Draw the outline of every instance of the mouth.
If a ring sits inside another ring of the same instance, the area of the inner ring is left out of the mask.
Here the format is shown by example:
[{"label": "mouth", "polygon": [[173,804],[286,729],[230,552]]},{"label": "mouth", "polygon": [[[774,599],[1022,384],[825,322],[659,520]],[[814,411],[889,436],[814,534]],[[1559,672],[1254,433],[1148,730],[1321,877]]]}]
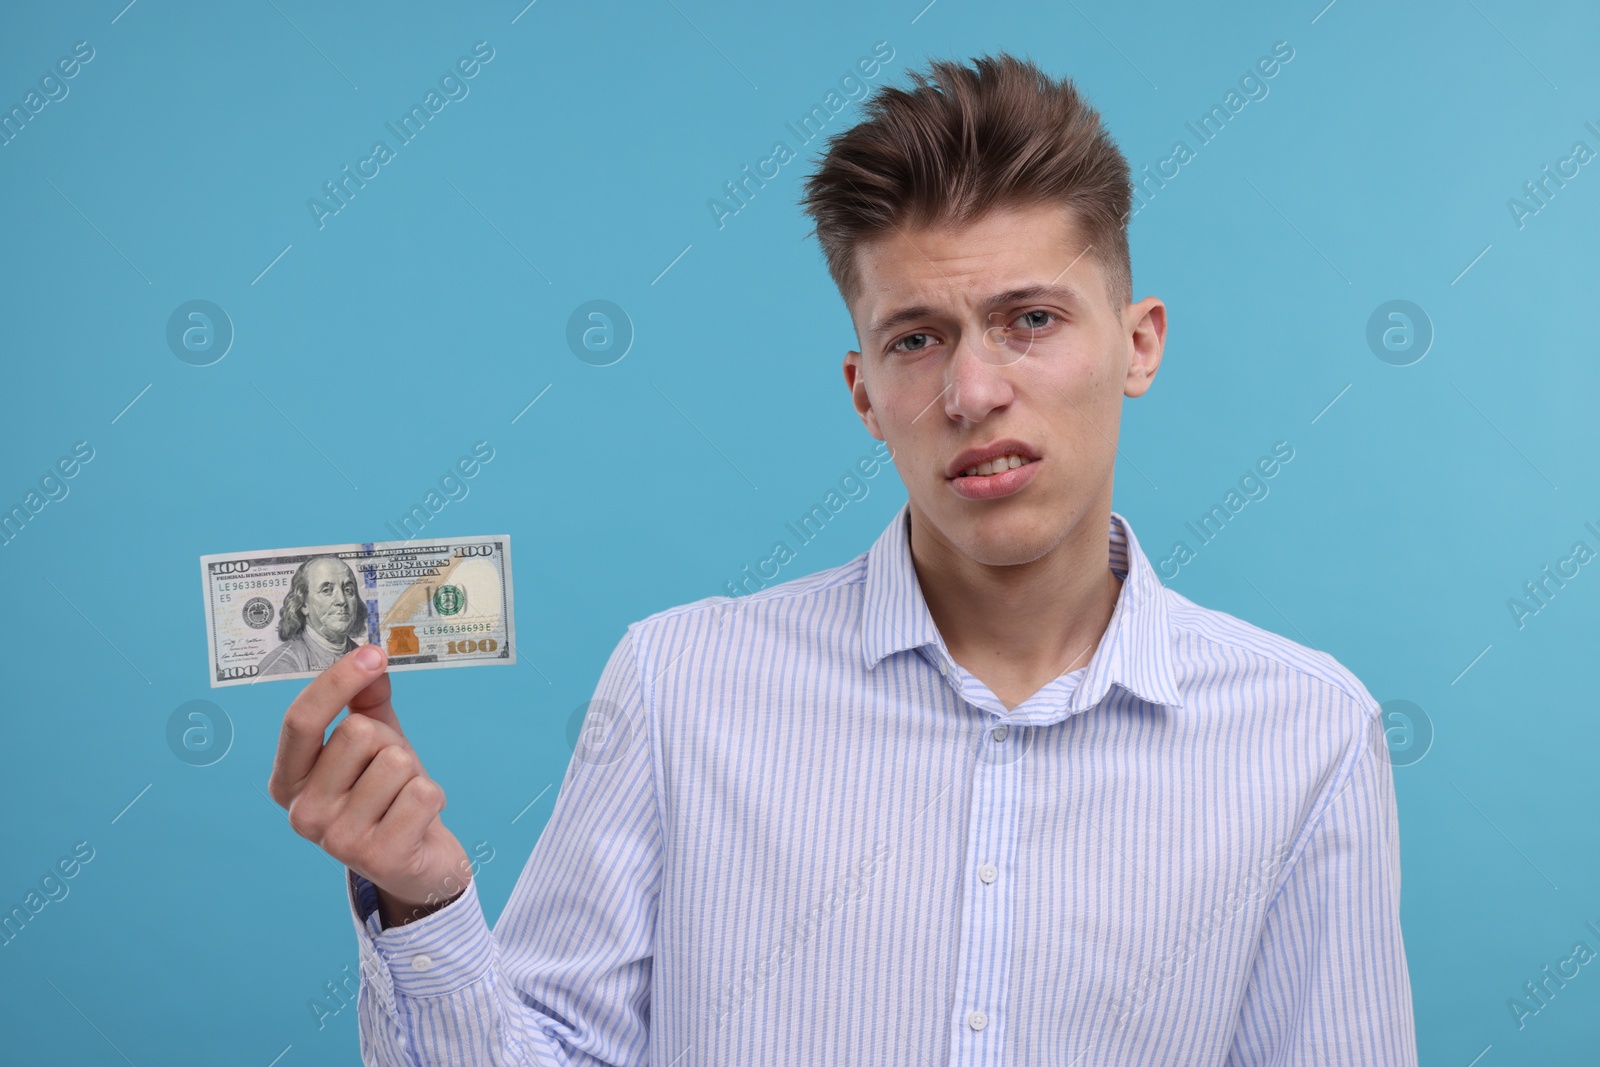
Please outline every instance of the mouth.
[{"label": "mouth", "polygon": [[1019,468],[1041,460],[1040,454],[1032,446],[1016,439],[1007,438],[994,441],[988,445],[966,449],[953,458],[944,471],[946,478],[953,479],[1002,475],[1006,470]]},{"label": "mouth", "polygon": [[1008,454],[969,468],[947,481],[956,494],[968,500],[987,500],[1009,496],[1018,492],[1034,479],[1042,460],[1026,459],[1015,454]]},{"label": "mouth", "polygon": [[980,464],[976,464],[960,472],[957,478],[988,477],[1002,474],[1011,469],[1015,469],[1036,461],[1014,453],[1009,453]]}]

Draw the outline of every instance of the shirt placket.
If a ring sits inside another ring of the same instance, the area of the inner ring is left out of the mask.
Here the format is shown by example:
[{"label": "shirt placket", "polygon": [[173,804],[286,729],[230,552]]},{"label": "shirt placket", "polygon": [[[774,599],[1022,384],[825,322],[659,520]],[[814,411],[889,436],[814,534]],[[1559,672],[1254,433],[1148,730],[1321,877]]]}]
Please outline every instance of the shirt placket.
[{"label": "shirt placket", "polygon": [[1020,761],[1028,743],[1029,727],[999,723],[1002,707],[984,708],[985,723],[978,741],[962,876],[961,939],[952,1025],[951,1064],[965,1067],[1000,1065],[1008,1014],[1007,992],[1014,925],[1015,891]]}]

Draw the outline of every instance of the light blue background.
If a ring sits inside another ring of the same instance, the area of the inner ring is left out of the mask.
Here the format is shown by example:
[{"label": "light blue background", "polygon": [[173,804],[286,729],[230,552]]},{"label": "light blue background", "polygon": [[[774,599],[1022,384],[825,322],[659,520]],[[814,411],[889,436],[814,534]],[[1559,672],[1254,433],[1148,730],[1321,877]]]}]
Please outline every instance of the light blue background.
[{"label": "light blue background", "polygon": [[[9,109],[80,39],[96,56],[0,155],[0,293],[5,385],[0,503],[10,507],[79,439],[96,456],[0,555],[6,673],[0,908],[9,909],[80,839],[96,856],[0,954],[6,1060],[80,1064],[347,1064],[357,1058],[354,1008],[318,1024],[307,1003],[357,959],[339,868],[291,831],[264,791],[283,710],[300,683],[209,689],[197,559],[202,553],[377,539],[480,439],[496,456],[425,534],[512,534],[521,661],[514,667],[397,675],[397,707],[411,739],[450,795],[446,820],[465,844],[491,843],[478,890],[493,920],[544,824],[569,753],[568,724],[627,623],[722,590],[874,445],[850,408],[838,364],[855,337],[795,201],[813,153],[785,130],[881,40],[896,52],[880,83],[925,58],[1010,49],[1078,79],[1136,169],[1155,162],[1279,40],[1295,57],[1132,221],[1135,292],[1167,301],[1171,333],[1154,390],[1126,407],[1115,502],[1155,559],[1281,439],[1296,456],[1170,585],[1188,596],[1334,654],[1382,701],[1415,701],[1437,734],[1424,759],[1395,769],[1403,838],[1403,914],[1424,1064],[1572,1063],[1596,1055],[1600,962],[1591,963],[1520,1030],[1506,1002],[1600,923],[1595,660],[1600,574],[1589,565],[1519,630],[1506,602],[1599,524],[1594,319],[1600,164],[1589,164],[1519,229],[1506,203],[1600,124],[1594,7],[1473,0],[1410,4],[1180,4],[897,2],[750,5],[696,0],[407,5],[113,2],[8,7],[0,17],[0,103]],[[496,51],[469,87],[320,231],[306,204],[481,39]],[[864,550],[905,497],[888,471],[783,572],[784,579],[840,563]],[[225,359],[201,369],[177,360],[163,336],[172,310],[197,297],[223,306],[238,333]],[[591,298],[617,302],[637,330],[627,358],[595,368],[567,348],[567,316]],[[1391,298],[1419,303],[1437,334],[1425,359],[1397,368],[1367,348],[1367,318]],[[194,698],[220,703],[236,734],[223,760],[197,769],[168,750],[168,716]],[[719,230],[706,202],[782,138],[803,152]]]}]

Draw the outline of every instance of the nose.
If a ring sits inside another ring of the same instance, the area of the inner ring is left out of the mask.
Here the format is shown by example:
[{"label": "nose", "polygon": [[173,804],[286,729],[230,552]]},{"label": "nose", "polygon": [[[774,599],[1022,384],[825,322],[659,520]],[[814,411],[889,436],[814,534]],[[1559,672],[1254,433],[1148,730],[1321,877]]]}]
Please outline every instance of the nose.
[{"label": "nose", "polygon": [[[996,328],[988,331],[964,331],[949,357],[946,366],[945,411],[951,419],[979,422],[995,409],[1010,403],[1012,395],[1004,337]],[[995,343],[995,348],[986,347]]]}]

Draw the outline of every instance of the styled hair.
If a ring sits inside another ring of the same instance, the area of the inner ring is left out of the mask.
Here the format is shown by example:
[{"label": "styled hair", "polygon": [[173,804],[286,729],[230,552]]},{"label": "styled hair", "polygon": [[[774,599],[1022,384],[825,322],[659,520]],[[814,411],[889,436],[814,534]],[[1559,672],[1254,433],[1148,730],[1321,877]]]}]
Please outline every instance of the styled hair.
[{"label": "styled hair", "polygon": [[[306,575],[310,565],[321,559],[332,559],[342,564],[349,570],[349,564],[335,556],[316,556],[303,561],[292,575],[289,590],[282,604],[279,620],[278,633],[280,640],[286,641],[297,635],[306,626],[302,612],[309,595],[309,583]],[[359,582],[355,609],[346,632],[346,636],[353,637],[365,632],[367,623],[367,606],[359,596]]]},{"label": "styled hair", "polygon": [[808,177],[801,203],[813,220],[829,273],[848,305],[858,294],[859,278],[854,254],[858,245],[899,228],[969,223],[993,208],[1058,204],[1071,209],[1079,231],[1107,279],[1107,299],[1119,316],[1132,298],[1127,224],[1133,205],[1129,164],[1091,107],[1068,78],[1052,79],[1030,61],[1003,54],[979,57],[968,67],[949,60],[930,60],[927,72],[909,72],[915,87],[881,86],[863,102],[864,120],[830,137],[818,168]]}]

